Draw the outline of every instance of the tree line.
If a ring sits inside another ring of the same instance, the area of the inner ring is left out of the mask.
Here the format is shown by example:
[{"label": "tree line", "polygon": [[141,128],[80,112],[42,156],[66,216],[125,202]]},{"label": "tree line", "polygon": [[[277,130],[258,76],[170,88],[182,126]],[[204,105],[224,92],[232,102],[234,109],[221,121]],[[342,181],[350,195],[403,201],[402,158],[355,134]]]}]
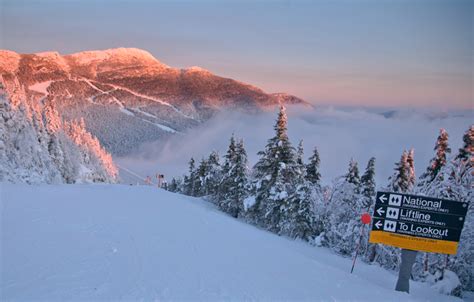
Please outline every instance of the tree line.
[{"label": "tree line", "polygon": [[[320,158],[317,147],[313,147],[311,155],[305,163],[302,140],[296,148],[290,142],[287,132],[288,121],[285,108],[281,106],[274,127],[274,136],[268,140],[264,150],[258,152],[259,161],[250,169],[243,140],[232,135],[223,161],[215,151],[197,163],[194,158],[190,159],[188,173],[181,178],[173,178],[168,186],[168,190],[191,196],[204,197],[214,203],[218,208],[232,216],[279,235],[307,241],[315,245],[327,247],[342,255],[351,256],[358,245],[363,260],[370,263],[378,263],[387,269],[396,269],[400,263],[400,249],[383,245],[368,244],[369,230],[362,225],[360,217],[364,212],[373,213],[376,192],[375,171],[376,158],[370,158],[362,174],[359,170],[358,162],[351,158],[346,174],[336,178],[330,185],[321,185]],[[463,135],[463,145],[455,156],[450,156],[451,150],[448,144],[448,133],[442,128],[434,146],[435,155],[418,180],[415,173],[413,149],[403,152],[385,186],[379,186],[384,190],[393,192],[410,193],[462,201],[471,201],[473,196],[474,160],[474,124]],[[456,272],[461,284],[452,294],[460,294],[461,289],[474,290],[474,222],[473,207],[471,202],[457,255],[449,257],[437,254],[419,253],[414,272],[414,279],[436,282],[442,280],[445,270]]]}]

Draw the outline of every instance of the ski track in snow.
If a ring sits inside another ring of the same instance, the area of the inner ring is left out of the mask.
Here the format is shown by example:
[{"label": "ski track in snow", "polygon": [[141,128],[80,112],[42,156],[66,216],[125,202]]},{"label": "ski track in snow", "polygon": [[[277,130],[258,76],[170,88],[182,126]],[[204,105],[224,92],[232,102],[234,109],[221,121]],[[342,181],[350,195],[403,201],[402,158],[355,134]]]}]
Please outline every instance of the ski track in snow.
[{"label": "ski track in snow", "polygon": [[173,129],[169,127],[165,126],[161,124],[156,123],[143,119],[142,119],[143,121],[148,123],[154,125],[164,131],[172,133],[176,133],[177,132]]},{"label": "ski track in snow", "polygon": [[124,113],[130,116],[134,116],[134,113],[124,107],[119,107],[119,110]]},{"label": "ski track in snow", "polygon": [[[126,91],[137,96],[159,102],[166,105],[173,107],[173,109],[178,110],[178,109],[168,103],[153,99],[140,94],[135,93],[129,89],[114,85],[106,84],[115,88],[108,91],[104,91],[99,88],[93,84],[87,79],[83,79],[89,86],[98,91],[102,94],[108,94],[116,90],[121,89]],[[125,105],[119,99],[112,95],[113,100],[118,104],[120,111],[130,116],[135,116],[132,110],[136,111],[146,116],[156,119],[158,119],[157,117],[136,107],[131,110],[127,109]],[[143,121],[154,125],[164,131],[172,133],[177,133],[178,131],[172,128],[159,123],[151,122],[145,119],[140,119]],[[184,115],[188,118],[192,118],[191,117]],[[91,102],[96,103],[92,99]],[[178,111],[179,113],[183,114],[182,112]]]},{"label": "ski track in snow", "polygon": [[[151,122],[147,120],[143,119],[142,119],[143,121],[151,123],[163,130],[172,133],[180,133],[180,132],[172,128],[159,123]],[[134,107],[132,110],[137,112],[154,119],[156,120],[160,120],[159,118],[149,113],[142,110],[138,107]]]},{"label": "ski track in snow", "polygon": [[[106,84],[115,88],[108,91],[103,90],[94,85],[89,79],[83,78],[81,79],[86,83],[92,88],[100,93],[99,95],[105,94],[110,95],[109,93],[120,89],[128,92],[136,96],[157,102],[170,107],[177,112],[185,117],[191,119],[195,119],[187,115],[182,112],[174,106],[166,102],[141,94],[132,91],[132,90],[116,85]],[[129,116],[136,116],[132,110],[136,111],[146,116],[159,120],[159,118],[149,113],[142,110],[138,106],[130,110],[120,100],[114,96],[111,96],[113,101],[118,105],[120,111],[125,114]],[[46,96],[48,95],[47,89],[53,81],[46,81],[44,82],[38,83],[28,87],[30,90],[42,93]],[[173,133],[180,133],[180,132],[168,126],[164,125],[160,123],[152,122],[142,118],[139,118],[145,122],[151,124],[166,132]],[[93,104],[99,104],[95,100],[96,95],[92,97],[88,98],[89,102]]]},{"label": "ski track in snow", "polygon": [[1,257],[0,300],[89,300],[183,300],[214,301],[218,300],[259,301],[290,300],[323,301],[459,301],[459,299],[437,294],[426,284],[411,282],[412,294],[394,292],[396,274],[373,265],[357,262],[354,273],[350,275],[351,259],[334,255],[329,249],[312,247],[306,243],[277,236],[239,221],[220,212],[211,204],[199,199],[171,193],[149,186],[105,185],[41,185],[37,186],[0,184],[1,236]]},{"label": "ski track in snow", "polygon": [[117,89],[123,90],[130,93],[131,94],[141,98],[147,99],[161,104],[169,107],[173,109],[173,110],[186,118],[195,120],[194,118],[184,113],[176,107],[162,100],[151,97],[147,95],[142,94],[129,89],[118,85],[107,83],[106,84],[111,86]]}]

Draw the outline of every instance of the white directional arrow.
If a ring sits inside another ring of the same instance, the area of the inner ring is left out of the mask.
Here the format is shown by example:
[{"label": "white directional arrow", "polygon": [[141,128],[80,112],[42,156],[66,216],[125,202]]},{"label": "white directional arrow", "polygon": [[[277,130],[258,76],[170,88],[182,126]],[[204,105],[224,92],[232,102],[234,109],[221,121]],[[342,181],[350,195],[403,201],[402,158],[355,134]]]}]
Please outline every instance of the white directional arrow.
[{"label": "white directional arrow", "polygon": [[379,197],[379,199],[382,203],[386,203],[384,202],[387,201],[387,198],[384,193],[383,195]]},{"label": "white directional arrow", "polygon": [[380,220],[375,223],[375,227],[378,229],[380,229],[382,225],[382,223]]},{"label": "white directional arrow", "polygon": [[381,206],[380,208],[375,211],[377,212],[379,216],[382,216],[385,212]]}]

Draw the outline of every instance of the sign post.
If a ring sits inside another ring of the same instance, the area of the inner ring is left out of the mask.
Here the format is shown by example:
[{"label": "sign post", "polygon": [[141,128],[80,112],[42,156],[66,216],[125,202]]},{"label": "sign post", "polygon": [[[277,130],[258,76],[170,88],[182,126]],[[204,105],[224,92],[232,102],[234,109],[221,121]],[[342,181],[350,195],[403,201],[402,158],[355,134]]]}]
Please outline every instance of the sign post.
[{"label": "sign post", "polygon": [[371,220],[371,216],[367,213],[363,213],[361,216],[361,219],[362,225],[360,229],[359,239],[356,246],[356,251],[354,256],[351,270],[351,274],[352,274],[354,269],[360,246],[360,244],[362,240],[363,232],[365,228],[365,225],[370,224]]},{"label": "sign post", "polygon": [[401,252],[401,261],[399,274],[397,282],[395,289],[397,291],[405,292],[409,293],[409,281],[411,274],[412,268],[414,264],[416,259],[417,251],[402,249]]},{"label": "sign post", "polygon": [[372,228],[369,240],[370,243],[380,243],[402,248],[402,262],[396,290],[409,292],[408,282],[415,259],[417,251],[448,254],[456,254],[468,207],[468,203],[444,199],[391,192],[377,192],[374,210]]}]

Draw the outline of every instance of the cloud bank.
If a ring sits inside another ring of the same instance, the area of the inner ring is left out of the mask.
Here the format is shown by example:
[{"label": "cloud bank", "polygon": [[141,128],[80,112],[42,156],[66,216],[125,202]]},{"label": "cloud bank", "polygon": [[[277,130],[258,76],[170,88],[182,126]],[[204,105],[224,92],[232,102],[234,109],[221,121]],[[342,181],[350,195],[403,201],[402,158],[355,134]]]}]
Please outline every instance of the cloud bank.
[{"label": "cloud bank", "polygon": [[[288,108],[288,130],[289,136],[295,147],[302,138],[307,159],[315,146],[319,149],[321,160],[321,171],[324,184],[329,184],[335,177],[346,173],[349,161],[352,157],[358,162],[362,174],[369,157],[376,156],[376,178],[378,186],[386,185],[388,177],[392,174],[395,162],[399,160],[403,149],[415,148],[415,163],[417,175],[423,173],[434,154],[433,149],[440,128],[445,128],[450,136],[450,145],[454,153],[461,146],[463,134],[474,119],[473,112],[434,112],[406,110],[384,112],[362,109],[346,109],[330,107],[319,107],[315,109]],[[187,171],[187,163],[192,156],[198,161],[214,150],[218,151],[221,157],[225,154],[230,137],[233,132],[236,136],[244,139],[251,167],[258,159],[257,152],[263,149],[268,139],[272,136],[277,110],[254,115],[228,111],[222,112],[204,124],[181,135],[177,135],[166,142],[158,142],[142,145],[135,154],[126,158],[115,158],[117,163],[141,176],[163,174],[169,179],[173,176],[180,176]],[[125,182],[138,182],[137,178],[125,172],[120,174]]]}]

